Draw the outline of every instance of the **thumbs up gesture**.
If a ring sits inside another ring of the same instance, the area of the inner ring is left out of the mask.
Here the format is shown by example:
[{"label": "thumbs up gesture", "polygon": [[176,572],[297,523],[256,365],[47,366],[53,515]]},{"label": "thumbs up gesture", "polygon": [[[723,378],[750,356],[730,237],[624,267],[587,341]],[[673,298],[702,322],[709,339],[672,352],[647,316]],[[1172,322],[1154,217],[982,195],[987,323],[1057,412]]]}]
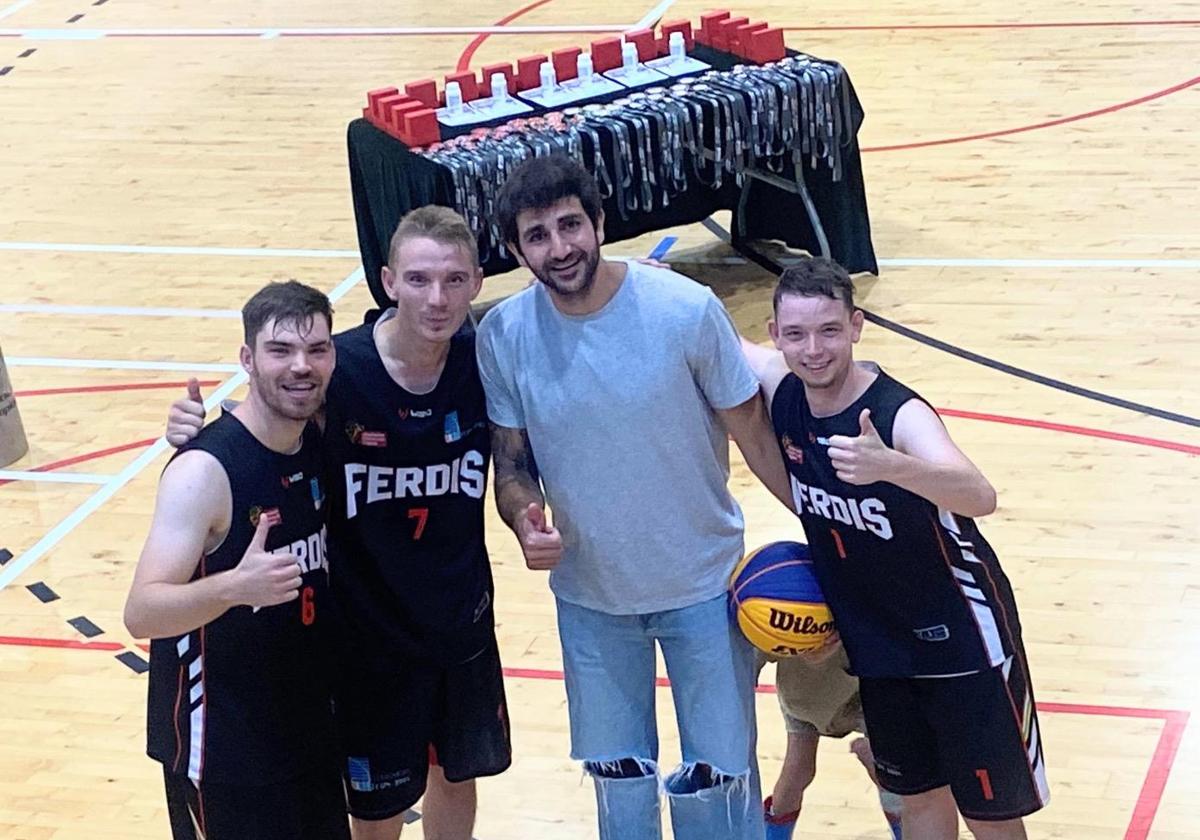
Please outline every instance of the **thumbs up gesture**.
[{"label": "thumbs up gesture", "polygon": [[297,599],[302,581],[300,566],[296,557],[289,552],[271,553],[264,548],[271,526],[266,515],[261,515],[251,541],[238,565],[232,570],[234,577],[234,598],[237,603],[252,606],[256,612],[261,608]]},{"label": "thumbs up gesture", "polygon": [[179,447],[196,437],[203,426],[205,414],[199,383],[194,377],[188,380],[187,398],[179,399],[172,404],[169,412],[166,438],[172,446]]},{"label": "thumbs up gesture", "polygon": [[832,436],[829,440],[828,454],[839,479],[853,485],[862,485],[889,480],[890,471],[897,453],[884,444],[870,417],[870,409],[863,409],[859,418],[860,434],[854,437],[842,435]]},{"label": "thumbs up gesture", "polygon": [[543,506],[531,502],[516,523],[515,531],[520,543],[528,568],[535,570],[546,570],[554,568],[560,562],[563,551],[563,543],[561,533],[548,522]]}]

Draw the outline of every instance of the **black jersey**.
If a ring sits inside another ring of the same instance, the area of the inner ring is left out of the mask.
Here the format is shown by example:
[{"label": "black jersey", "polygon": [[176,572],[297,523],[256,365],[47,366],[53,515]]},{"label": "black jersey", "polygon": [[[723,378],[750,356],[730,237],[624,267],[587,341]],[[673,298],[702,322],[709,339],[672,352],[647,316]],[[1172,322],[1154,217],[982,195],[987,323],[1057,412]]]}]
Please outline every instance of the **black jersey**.
[{"label": "black jersey", "polygon": [[478,374],[473,334],[454,336],[443,371],[433,392],[421,395],[410,393],[391,378],[376,347],[371,323],[335,336],[338,364],[327,393],[325,440],[331,498],[330,521],[332,585],[348,650],[383,668],[394,669],[396,657],[448,663],[467,661],[485,648],[493,637],[492,578],[484,540],[484,498],[491,450],[483,388]]},{"label": "black jersey", "polygon": [[232,413],[225,413],[175,454],[201,449],[216,458],[228,475],[232,496],[229,532],[219,547],[200,559],[193,580],[236,568],[250,543],[261,515],[275,523],[267,535],[266,550],[295,554],[303,573],[300,599],[256,610],[238,605],[199,629],[176,637],[151,640],[148,717],[148,753],[171,772],[222,783],[260,785],[303,774],[321,766],[335,766],[328,635],[328,570],[320,435],[314,425],[305,430],[301,447],[295,454],[280,454],[265,447]]},{"label": "black jersey", "polygon": [[909,400],[922,398],[882,371],[860,398],[836,416],[816,418],[811,413],[801,379],[789,373],[780,384],[771,403],[772,420],[790,473],[795,508],[803,523],[814,558],[815,572],[829,603],[855,674],[873,677],[939,676],[974,672],[999,665],[1018,648],[1019,628],[1011,589],[992,550],[971,519],[954,514],[913,493],[884,481],[858,487],[839,480],[828,456],[828,439],[834,435],[859,436],[859,413],[869,407],[872,421],[884,443],[892,447],[895,413]]}]

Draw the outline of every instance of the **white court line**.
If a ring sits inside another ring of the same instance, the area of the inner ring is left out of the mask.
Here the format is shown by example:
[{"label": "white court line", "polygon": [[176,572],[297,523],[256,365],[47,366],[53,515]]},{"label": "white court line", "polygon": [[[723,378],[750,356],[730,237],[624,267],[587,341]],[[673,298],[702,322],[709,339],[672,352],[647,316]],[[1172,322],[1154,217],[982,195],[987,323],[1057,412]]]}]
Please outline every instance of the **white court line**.
[{"label": "white court line", "polygon": [[112,475],[77,473],[7,470],[0,470],[0,481],[24,481],[50,483],[83,484],[105,484],[114,477]]},{"label": "white court line", "polygon": [[[29,251],[176,255],[268,257],[289,257],[323,259],[359,258],[361,254],[357,250],[182,246],[29,242],[0,242],[0,251]],[[1195,270],[1200,267],[1200,259],[1137,259],[1038,258],[972,258],[966,257],[940,258],[879,258],[878,263],[884,267],[991,267],[1014,268],[1151,268]],[[720,257],[696,262],[705,263],[740,265],[746,261],[740,257]],[[610,255],[609,259],[624,259]]]},{"label": "white court line", "polygon": [[79,29],[73,28],[0,28],[0,36],[19,37],[29,40],[97,40],[112,37],[255,37],[259,38],[300,37],[411,36],[460,35],[511,35],[567,33],[608,33],[643,28],[638,24],[611,23],[602,24],[450,26],[430,27],[307,27],[150,28]]},{"label": "white court line", "polygon": [[[973,258],[878,258],[880,268],[938,267],[977,268],[981,267],[1031,269],[1061,268],[1066,269],[1179,269],[1193,270],[1200,269],[1200,260],[1181,259],[1177,260],[1161,259],[995,259]],[[743,265],[749,262],[745,257],[731,256],[680,260],[680,264],[697,265]],[[777,260],[781,265],[792,265],[802,258],[784,257]],[[668,253],[662,260],[668,263],[672,262],[672,254]]]},{"label": "white court line", "polygon": [[0,9],[0,19],[3,19],[14,14],[18,11],[34,2],[34,0],[17,0],[17,1],[8,6],[3,9]]},{"label": "white court line", "polygon": [[988,267],[1011,268],[1132,268],[1200,269],[1200,260],[1182,259],[1009,259],[974,258],[893,258],[879,260],[880,266],[893,267]]},{"label": "white court line", "polygon": [[165,361],[161,362],[130,360],[89,359],[38,357],[9,357],[6,361],[9,367],[41,367],[170,371],[217,372],[234,372],[241,369],[239,365],[229,364],[174,362]]},{"label": "white court line", "polygon": [[360,258],[360,253],[356,250],[328,249],[302,249],[239,247],[177,246],[154,246],[118,244],[60,243],[36,242],[0,242],[0,251],[28,251],[164,255],[230,256],[263,257],[332,258]]},{"label": "white court line", "polygon": [[656,6],[649,11],[635,24],[627,28],[630,30],[640,29],[649,27],[657,23],[669,8],[674,4],[675,0],[662,0]]},{"label": "white court line", "polygon": [[[158,439],[32,546],[0,569],[0,591],[4,588],[69,534],[165,451],[169,445],[164,437]],[[240,370],[210,394],[203,402],[207,410],[216,406],[247,380],[244,370]],[[344,279],[329,295],[330,301],[335,301],[344,295],[364,277],[361,266]]]},{"label": "white court line", "polygon": [[48,304],[0,304],[0,313],[86,315],[109,315],[139,317],[183,317],[229,319],[240,319],[241,313],[236,310],[142,307],[64,305]]}]

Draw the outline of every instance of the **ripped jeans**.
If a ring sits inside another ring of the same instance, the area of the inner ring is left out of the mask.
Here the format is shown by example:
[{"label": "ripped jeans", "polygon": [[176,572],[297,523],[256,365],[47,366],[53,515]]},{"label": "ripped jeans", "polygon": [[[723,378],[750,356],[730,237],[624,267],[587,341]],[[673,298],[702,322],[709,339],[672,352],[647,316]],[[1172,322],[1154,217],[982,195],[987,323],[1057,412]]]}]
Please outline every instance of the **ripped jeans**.
[{"label": "ripped jeans", "polygon": [[[659,791],[667,796],[676,840],[762,840],[764,835],[760,785],[755,754],[754,690],[756,675],[754,652],[727,616],[725,596],[688,607],[649,614],[612,615],[558,600],[558,624],[563,653],[573,758],[583,762],[596,787],[601,840],[659,840],[660,836]],[[655,641],[661,648],[670,680],[684,762],[670,774],[659,774],[655,705]]]}]

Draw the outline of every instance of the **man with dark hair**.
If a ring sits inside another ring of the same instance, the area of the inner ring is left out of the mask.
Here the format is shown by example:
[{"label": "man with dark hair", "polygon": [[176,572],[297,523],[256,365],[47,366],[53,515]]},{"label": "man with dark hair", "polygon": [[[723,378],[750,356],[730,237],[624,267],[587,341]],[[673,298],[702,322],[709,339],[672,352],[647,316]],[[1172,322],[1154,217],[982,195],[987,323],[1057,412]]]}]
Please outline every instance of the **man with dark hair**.
[{"label": "man with dark hair", "polygon": [[995,490],[950,438],[937,413],[923,398],[872,364],[854,362],[853,346],[860,338],[864,314],[854,306],[852,282],[844,269],[825,259],[810,259],[786,270],[779,280],[770,334],[781,354],[751,344],[745,347],[770,405],[775,430],[787,461],[795,510],[804,524],[821,586],[833,612],[853,672],[858,675],[863,711],[879,785],[902,796],[902,834],[922,840],[957,838],[957,808],[979,840],[1015,840],[1026,837],[1021,818],[1042,808],[1048,800],[1041,738],[1013,595],[996,557],[972,519],[995,510]]},{"label": "man with dark hair", "polygon": [[[428,206],[410,212],[400,222],[390,244],[388,265],[383,268],[383,288],[396,305],[374,321],[335,336],[340,362],[330,385],[322,419],[329,480],[331,582],[340,633],[335,705],[345,755],[344,774],[355,840],[396,840],[407,812],[423,795],[423,835],[430,840],[470,840],[476,812],[475,778],[501,773],[512,761],[501,665],[494,632],[492,576],[484,540],[484,503],[491,444],[472,334],[458,334],[483,283],[473,235],[463,218],[446,207]],[[195,394],[173,406],[169,432],[186,437],[203,423],[203,406]]]},{"label": "man with dark hair", "polygon": [[660,645],[672,684],[684,764],[663,779],[676,837],[760,840],[764,834],[754,749],[754,653],[726,615],[725,594],[729,574],[743,551],[741,512],[728,490],[728,434],[736,440],[752,470],[784,501],[788,498],[787,480],[753,375],[740,352],[736,333],[722,304],[708,289],[666,269],[601,259],[604,219],[593,179],[576,162],[553,156],[526,161],[509,177],[499,198],[499,220],[509,248],[540,282],[494,307],[479,325],[478,354],[493,428],[497,506],[519,539],[528,567],[551,570],[565,670],[573,758],[581,760],[596,785],[601,840],[654,840],[660,836],[658,746],[655,718],[655,644]]},{"label": "man with dark hair", "polygon": [[174,840],[335,840],[349,837],[336,756],[329,680],[325,495],[317,430],[309,422],[321,405],[334,365],[330,303],[322,293],[293,281],[264,287],[242,309],[247,344],[241,348],[241,364],[249,375],[249,397],[181,448],[162,474],[155,512],[125,607],[125,623],[132,635],[151,638],[148,714],[148,753],[162,764]]}]

